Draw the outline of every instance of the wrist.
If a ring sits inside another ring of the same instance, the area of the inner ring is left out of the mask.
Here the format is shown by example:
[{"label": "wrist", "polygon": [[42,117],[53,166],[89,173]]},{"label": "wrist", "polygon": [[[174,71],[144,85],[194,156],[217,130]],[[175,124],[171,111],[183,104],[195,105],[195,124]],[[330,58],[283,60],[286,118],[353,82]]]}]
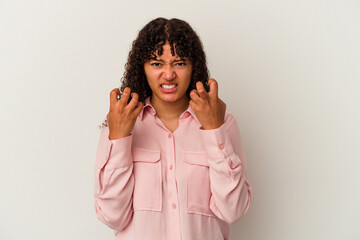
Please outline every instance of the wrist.
[{"label": "wrist", "polygon": [[129,134],[109,134],[108,138],[110,139],[108,140],[115,140],[121,138],[122,138],[130,136],[130,132]]},{"label": "wrist", "polygon": [[222,127],[220,126],[224,123],[217,123],[219,124],[206,125],[204,126],[203,124],[202,129],[207,130],[218,129],[216,128]]}]

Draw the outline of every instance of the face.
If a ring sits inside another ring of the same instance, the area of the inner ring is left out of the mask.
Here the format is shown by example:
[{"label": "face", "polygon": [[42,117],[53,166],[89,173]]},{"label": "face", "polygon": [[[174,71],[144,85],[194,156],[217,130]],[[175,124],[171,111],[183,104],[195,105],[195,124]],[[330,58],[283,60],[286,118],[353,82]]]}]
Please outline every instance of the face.
[{"label": "face", "polygon": [[158,103],[178,103],[184,101],[189,101],[188,97],[186,96],[186,92],[189,86],[191,80],[192,70],[192,65],[189,59],[182,59],[176,54],[172,56],[169,43],[166,43],[163,47],[163,53],[160,57],[156,52],[157,60],[151,60],[147,61],[144,65],[145,74],[150,87],[152,91],[152,101],[156,101]]}]

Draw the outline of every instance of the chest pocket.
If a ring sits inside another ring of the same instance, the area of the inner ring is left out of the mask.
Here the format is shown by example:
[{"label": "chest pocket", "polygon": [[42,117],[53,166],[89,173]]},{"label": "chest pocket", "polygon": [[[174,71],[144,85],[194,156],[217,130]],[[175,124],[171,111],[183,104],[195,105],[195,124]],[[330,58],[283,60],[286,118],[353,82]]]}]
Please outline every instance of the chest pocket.
[{"label": "chest pocket", "polygon": [[133,171],[135,183],[133,197],[133,205],[134,211],[138,210],[142,210],[161,211],[162,205],[161,170],[160,151],[146,149],[137,147],[132,147],[133,167]]},{"label": "chest pocket", "polygon": [[186,170],[186,181],[187,203],[187,213],[193,213],[200,214],[208,216],[215,216],[209,208],[210,204],[211,191],[210,187],[209,166],[207,159],[206,152],[196,152],[184,151],[184,159]]}]

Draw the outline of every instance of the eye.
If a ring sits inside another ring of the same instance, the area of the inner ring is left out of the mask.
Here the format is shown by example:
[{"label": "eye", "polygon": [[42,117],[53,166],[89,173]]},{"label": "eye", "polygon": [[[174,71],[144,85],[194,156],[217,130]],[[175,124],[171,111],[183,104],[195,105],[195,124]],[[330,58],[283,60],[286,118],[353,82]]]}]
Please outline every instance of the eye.
[{"label": "eye", "polygon": [[185,66],[187,64],[184,62],[180,62],[176,64],[179,66]]},{"label": "eye", "polygon": [[158,67],[159,65],[160,67],[160,63],[156,62],[152,63],[150,65]]}]

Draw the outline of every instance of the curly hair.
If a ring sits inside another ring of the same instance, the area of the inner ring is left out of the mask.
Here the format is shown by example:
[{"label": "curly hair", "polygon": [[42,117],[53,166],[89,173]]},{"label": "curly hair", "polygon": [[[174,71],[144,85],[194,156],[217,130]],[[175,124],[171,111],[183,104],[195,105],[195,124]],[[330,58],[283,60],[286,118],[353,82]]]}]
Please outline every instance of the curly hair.
[{"label": "curly hair", "polygon": [[152,91],[147,81],[144,69],[144,64],[149,60],[156,58],[156,51],[160,57],[163,52],[163,46],[168,42],[171,50],[171,54],[175,57],[175,52],[181,58],[188,58],[191,62],[193,67],[191,80],[186,93],[189,99],[190,90],[196,89],[196,82],[201,80],[207,92],[209,89],[208,83],[209,73],[206,63],[206,57],[202,43],[198,36],[189,24],[182,20],[174,18],[169,20],[161,17],[151,21],[140,30],[137,38],[133,41],[131,50],[129,53],[124,74],[122,78],[122,84],[119,91],[123,92],[126,87],[130,87],[131,91],[139,94],[139,101],[145,102],[144,101],[147,97],[152,95]]}]

